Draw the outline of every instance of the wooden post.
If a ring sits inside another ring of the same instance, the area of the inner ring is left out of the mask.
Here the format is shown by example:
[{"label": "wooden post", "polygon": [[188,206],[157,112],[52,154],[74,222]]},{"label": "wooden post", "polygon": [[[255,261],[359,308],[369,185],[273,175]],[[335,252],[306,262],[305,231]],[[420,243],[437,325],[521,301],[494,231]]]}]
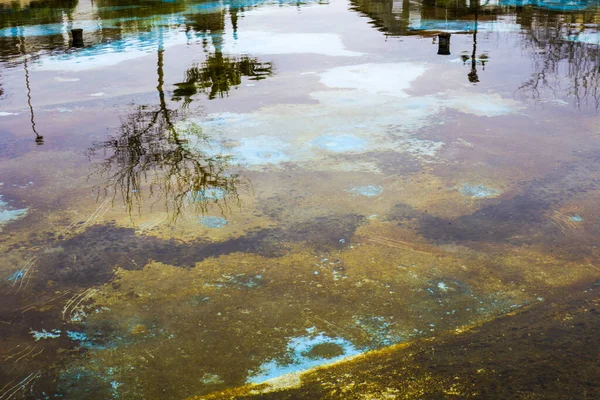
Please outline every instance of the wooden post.
[{"label": "wooden post", "polygon": [[450,55],[450,40],[451,34],[449,33],[441,33],[439,34],[438,35],[438,55]]},{"label": "wooden post", "polygon": [[83,47],[84,44],[83,39],[83,29],[73,29],[71,30],[72,38],[72,42],[74,47]]}]

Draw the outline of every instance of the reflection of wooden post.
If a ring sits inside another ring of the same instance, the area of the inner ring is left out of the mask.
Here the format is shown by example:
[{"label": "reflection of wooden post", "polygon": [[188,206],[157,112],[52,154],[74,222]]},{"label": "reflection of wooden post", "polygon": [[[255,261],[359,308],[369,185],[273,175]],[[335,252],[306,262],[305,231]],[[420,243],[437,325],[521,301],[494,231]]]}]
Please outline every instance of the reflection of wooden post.
[{"label": "reflection of wooden post", "polygon": [[83,29],[73,29],[71,30],[72,36],[72,40],[74,48],[75,47],[83,47],[84,44],[83,39]]},{"label": "reflection of wooden post", "polygon": [[438,51],[437,55],[450,55],[450,40],[451,34],[449,33],[442,33],[438,34],[438,45],[439,43]]}]

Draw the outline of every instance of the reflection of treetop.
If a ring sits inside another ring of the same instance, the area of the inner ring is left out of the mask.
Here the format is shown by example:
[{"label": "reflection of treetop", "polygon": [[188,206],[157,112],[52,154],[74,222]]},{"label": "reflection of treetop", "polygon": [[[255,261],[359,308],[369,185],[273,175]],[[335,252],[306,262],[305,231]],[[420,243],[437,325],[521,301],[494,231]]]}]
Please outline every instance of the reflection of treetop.
[{"label": "reflection of treetop", "polygon": [[[237,200],[236,186],[239,182],[239,176],[229,173],[231,163],[227,156],[210,155],[211,140],[203,134],[201,128],[194,124],[188,124],[178,128],[171,123],[170,119],[175,116],[176,111],[161,109],[152,109],[142,106],[123,120],[119,130],[119,136],[97,144],[90,151],[91,155],[101,149],[109,154],[100,167],[100,174],[107,176],[107,187],[112,187],[114,194],[120,193],[130,212],[135,208],[141,209],[143,197],[143,185],[148,184],[149,197],[154,197],[156,201],[164,202],[167,211],[174,220],[188,209],[204,213],[210,204],[216,204],[223,210],[231,199]],[[188,145],[188,140],[194,142],[194,146]]]},{"label": "reflection of treetop", "polygon": [[200,65],[194,65],[185,72],[185,81],[174,85],[177,87],[173,92],[173,100],[178,101],[184,98],[184,104],[188,104],[192,101],[192,97],[199,92],[207,94],[210,99],[215,99],[217,96],[224,97],[232,86],[236,86],[241,84],[243,75],[253,80],[261,80],[272,74],[272,64],[268,62],[259,62],[258,59],[244,56],[238,59],[223,56],[221,52],[208,55],[207,59]]}]

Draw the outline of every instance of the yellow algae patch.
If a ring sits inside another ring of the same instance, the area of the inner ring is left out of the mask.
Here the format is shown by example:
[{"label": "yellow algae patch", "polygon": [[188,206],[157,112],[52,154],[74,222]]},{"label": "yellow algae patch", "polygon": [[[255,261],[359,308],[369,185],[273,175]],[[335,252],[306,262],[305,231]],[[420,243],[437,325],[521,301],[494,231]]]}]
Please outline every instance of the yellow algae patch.
[{"label": "yellow algae patch", "polygon": [[[473,248],[451,245],[434,246],[415,233],[411,226],[398,226],[388,223],[373,221],[358,228],[354,238],[360,245],[346,251],[341,257],[347,257],[347,264],[370,264],[379,266],[369,270],[370,277],[391,272],[394,266],[412,279],[419,277],[419,272],[424,272],[427,279],[447,277],[468,281],[470,285],[484,293],[498,292],[531,299],[534,293],[525,294],[524,291],[542,293],[550,287],[559,287],[576,283],[583,280],[594,279],[594,271],[581,262],[570,261],[548,253],[542,246],[514,246],[506,244],[484,244]],[[391,274],[397,278],[399,274]]]},{"label": "yellow algae patch", "polygon": [[[87,358],[79,364],[68,367],[66,375],[80,367],[95,371],[95,375],[123,383],[118,392],[125,397],[135,393],[145,398],[155,398],[165,391],[179,397],[198,395],[244,385],[259,376],[270,376],[275,387],[294,387],[299,383],[294,368],[327,362],[329,355],[323,355],[324,345],[329,344],[328,354],[343,356],[458,330],[540,303],[553,291],[576,281],[593,278],[593,271],[530,249],[490,245],[484,252],[449,246],[438,247],[428,243],[409,229],[373,220],[362,227],[337,250],[319,251],[299,244],[281,243],[288,253],[279,257],[265,257],[247,253],[237,253],[205,259],[189,269],[151,261],[140,270],[119,270],[114,281],[99,288],[92,305],[86,306],[82,327],[90,338]],[[439,383],[439,390],[449,395],[462,392],[452,380],[433,384],[428,377],[413,383],[415,392]],[[373,388],[354,382],[347,393],[370,393]],[[331,390],[344,394],[343,387],[333,385]]]},{"label": "yellow algae patch", "polygon": [[146,333],[147,329],[144,325],[140,324],[136,324],[131,331],[132,334],[135,335]]},{"label": "yellow algae patch", "polygon": [[600,396],[599,388],[590,384],[598,373],[597,354],[598,345],[589,339],[594,336],[600,317],[596,310],[600,303],[597,295],[589,285],[571,287],[554,294],[547,303],[540,303],[517,313],[480,324],[458,334],[446,332],[432,340],[421,340],[368,353],[349,361],[339,363],[302,374],[300,386],[282,391],[270,396],[252,387],[243,387],[190,398],[210,400],[227,399],[333,399],[337,398],[360,399],[392,399],[487,398],[536,399]]},{"label": "yellow algae patch", "polygon": [[497,180],[490,184],[490,178],[473,178],[465,177],[461,180],[454,177],[447,177],[442,174],[438,176],[434,170],[426,169],[417,173],[402,177],[386,178],[384,184],[390,197],[396,200],[395,204],[401,203],[409,206],[422,213],[443,218],[456,218],[473,213],[488,204],[497,202],[496,198],[506,191],[509,186]]}]

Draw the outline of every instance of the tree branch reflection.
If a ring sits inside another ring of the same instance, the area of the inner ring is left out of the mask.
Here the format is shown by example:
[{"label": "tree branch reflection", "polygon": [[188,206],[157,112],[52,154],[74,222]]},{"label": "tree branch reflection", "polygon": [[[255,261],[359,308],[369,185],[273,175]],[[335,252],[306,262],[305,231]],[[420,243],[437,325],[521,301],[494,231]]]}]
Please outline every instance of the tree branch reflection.
[{"label": "tree branch reflection", "polygon": [[241,183],[240,175],[232,172],[233,166],[230,157],[221,155],[212,150],[215,146],[214,141],[202,132],[201,126],[191,123],[177,123],[181,116],[179,111],[168,108],[164,95],[163,51],[160,45],[157,54],[157,67],[159,104],[151,107],[139,106],[135,112],[123,118],[117,134],[106,141],[95,144],[89,151],[90,157],[101,151],[106,158],[98,167],[98,173],[107,179],[105,191],[113,193],[113,199],[120,194],[130,214],[136,211],[140,214],[145,197],[149,197],[162,202],[173,222],[185,212],[206,213],[209,206],[216,205],[224,212],[229,210],[231,201],[239,203],[237,188]]},{"label": "tree branch reflection", "polygon": [[[557,96],[564,93],[573,98],[577,107],[590,100],[597,110],[600,105],[600,53],[597,45],[590,44],[577,40],[586,33],[584,27],[590,16],[584,13],[578,16],[574,15],[569,18],[551,18],[547,15],[538,15],[531,18],[529,28],[525,30],[523,43],[532,56],[534,64],[535,72],[530,79],[520,86],[519,91],[528,92],[530,97],[535,100],[539,100],[543,97],[540,92],[547,90]],[[572,23],[577,20],[577,24]]]}]

